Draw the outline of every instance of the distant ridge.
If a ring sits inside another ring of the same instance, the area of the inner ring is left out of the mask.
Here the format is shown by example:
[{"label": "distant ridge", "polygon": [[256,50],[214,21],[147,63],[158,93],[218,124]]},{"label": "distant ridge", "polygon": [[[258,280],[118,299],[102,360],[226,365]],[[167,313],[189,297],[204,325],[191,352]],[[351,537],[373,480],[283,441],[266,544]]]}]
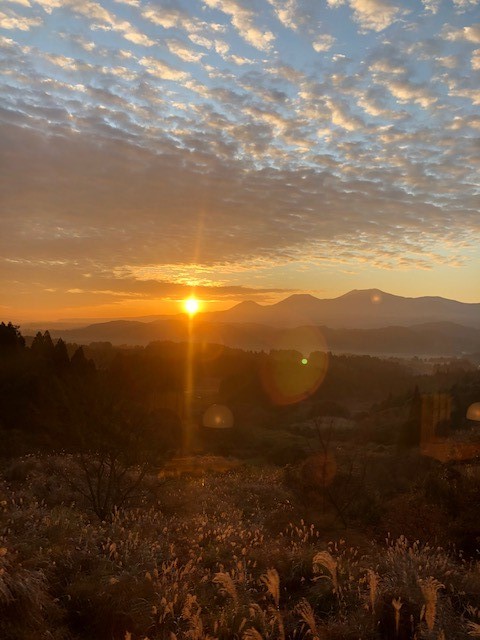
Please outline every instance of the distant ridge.
[{"label": "distant ridge", "polygon": [[[194,323],[195,340],[254,350],[277,348],[295,348],[304,351],[320,347],[314,340],[309,342],[305,336],[322,334],[325,348],[335,351],[378,354],[403,354],[458,355],[480,351],[480,303],[468,304],[436,297],[406,298],[386,293],[376,289],[352,291],[335,299],[320,299],[307,294],[295,294],[273,305],[261,305],[252,301],[245,301],[225,311],[201,313],[196,316]],[[52,335],[72,342],[85,343],[110,341],[114,344],[144,345],[157,340],[187,341],[188,337],[188,325],[184,313],[147,322],[135,320],[121,320],[97,323],[70,330],[52,330]]]},{"label": "distant ridge", "polygon": [[377,328],[396,325],[405,326],[433,322],[451,322],[480,329],[480,303],[464,303],[439,297],[428,297],[408,298],[387,293],[377,289],[353,290],[341,296],[331,299],[320,299],[308,294],[294,294],[279,302],[269,305],[242,303],[226,311],[202,314],[207,321],[254,322],[276,326],[290,327],[308,324],[328,326],[334,328]]},{"label": "distant ridge", "polygon": [[[450,323],[438,323],[411,327],[393,326],[369,329],[335,329],[327,327],[303,326],[284,328],[252,323],[230,323],[208,322],[198,319],[194,331],[194,340],[198,342],[213,343],[246,350],[295,349],[307,355],[316,350],[381,355],[428,355],[459,356],[470,353],[480,352],[480,330]],[[53,338],[61,337],[68,342],[87,344],[94,342],[110,342],[117,345],[145,345],[157,341],[168,341],[184,342],[188,340],[188,324],[184,319],[176,318],[168,321],[147,323],[114,322],[91,325],[82,329],[66,331],[52,331]]]}]

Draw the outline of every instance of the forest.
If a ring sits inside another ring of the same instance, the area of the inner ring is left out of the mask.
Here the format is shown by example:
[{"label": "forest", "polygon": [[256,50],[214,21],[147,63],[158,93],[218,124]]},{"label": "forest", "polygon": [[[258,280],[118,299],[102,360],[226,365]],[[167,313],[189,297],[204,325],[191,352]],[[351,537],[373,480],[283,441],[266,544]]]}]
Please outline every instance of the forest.
[{"label": "forest", "polygon": [[37,638],[138,640],[211,639],[442,639],[480,637],[480,434],[469,408],[480,399],[480,370],[469,358],[421,360],[289,351],[249,352],[214,344],[154,342],[144,347],[113,347],[110,343],[72,344],[53,340],[48,332],[25,338],[14,324],[0,325],[0,638],[10,640]]}]

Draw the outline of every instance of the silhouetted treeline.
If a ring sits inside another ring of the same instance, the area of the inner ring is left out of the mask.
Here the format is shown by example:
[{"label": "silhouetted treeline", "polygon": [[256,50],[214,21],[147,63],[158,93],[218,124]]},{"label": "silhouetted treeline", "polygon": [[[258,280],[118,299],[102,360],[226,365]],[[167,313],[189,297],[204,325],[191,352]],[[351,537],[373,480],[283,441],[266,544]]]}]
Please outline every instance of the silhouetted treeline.
[{"label": "silhouetted treeline", "polygon": [[[104,369],[98,368],[92,359],[86,357],[82,346],[77,346],[72,350],[60,339],[54,344],[48,331],[36,335],[28,348],[17,327],[3,322],[0,326],[0,429],[3,445],[1,453],[8,454],[24,453],[36,449],[78,451],[98,451],[105,448],[131,450],[137,446],[139,433],[144,439],[149,431],[150,450],[156,450],[155,440],[169,449],[176,446],[179,432],[178,419],[166,410],[158,412],[144,401],[150,388],[144,377],[136,374],[135,367],[118,353]],[[155,388],[167,385],[172,378],[171,371],[161,377],[157,369]]]},{"label": "silhouetted treeline", "polygon": [[14,446],[16,440],[33,443],[62,442],[65,431],[65,410],[71,390],[90,379],[93,385],[96,368],[92,361],[86,359],[82,348],[78,347],[70,358],[65,343],[60,339],[54,344],[48,332],[36,334],[30,348],[25,346],[25,341],[15,326],[2,323],[0,327],[0,428],[6,431],[4,439],[5,449]]},{"label": "silhouetted treeline", "polygon": [[[0,328],[0,428],[4,433],[4,452],[39,448],[76,450],[89,440],[93,447],[100,432],[107,438],[128,442],[128,431],[137,429],[136,425],[155,424],[159,442],[168,450],[178,446],[184,409],[186,369],[190,365],[195,388],[194,415],[198,425],[208,402],[226,404],[234,413],[236,429],[241,441],[241,429],[262,427],[278,429],[300,421],[326,415],[349,417],[363,410],[409,407],[417,387],[417,393],[449,392],[453,399],[452,421],[460,425],[466,408],[478,393],[480,373],[467,363],[442,364],[433,375],[420,375],[406,362],[369,357],[313,353],[307,360],[297,351],[249,352],[213,344],[195,344],[190,352],[186,343],[156,342],[145,347],[129,348],[114,347],[109,343],[94,343],[88,346],[69,345],[60,340],[54,343],[48,331],[35,335],[28,348],[17,326],[1,323]],[[205,385],[216,391],[203,396]]]}]

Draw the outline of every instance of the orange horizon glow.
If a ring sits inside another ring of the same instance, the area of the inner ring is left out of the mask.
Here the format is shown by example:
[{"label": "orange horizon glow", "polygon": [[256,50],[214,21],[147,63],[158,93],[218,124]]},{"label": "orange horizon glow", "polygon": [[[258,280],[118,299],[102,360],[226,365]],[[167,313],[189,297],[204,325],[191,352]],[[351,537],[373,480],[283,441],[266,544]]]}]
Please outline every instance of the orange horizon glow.
[{"label": "orange horizon glow", "polygon": [[[202,291],[202,297],[197,299],[194,295],[184,297],[185,291],[164,297],[149,297],[117,296],[115,300],[94,302],[91,295],[70,294],[63,296],[58,293],[53,301],[31,296],[24,296],[20,304],[13,298],[9,304],[0,305],[1,321],[10,321],[21,326],[26,325],[84,324],[114,320],[144,319],[188,313],[184,303],[191,297],[196,299],[200,306],[196,312],[215,312],[227,310],[246,300],[254,300],[263,305],[269,305],[284,299],[293,291],[288,289],[257,295],[252,291],[238,295],[227,295],[223,299],[214,292],[210,298],[208,291]],[[408,297],[418,297],[426,295],[438,295],[466,303],[479,303],[478,295],[466,296],[434,289],[427,291],[422,288],[409,290],[405,287],[388,287],[386,283],[355,282],[357,289],[379,288],[391,294]],[[322,299],[338,297],[348,292],[348,287],[338,288],[333,287],[319,290],[312,287],[294,291],[298,293],[307,293]],[[76,298],[85,297],[74,304]],[[3,297],[8,300],[8,295]]]},{"label": "orange horizon glow", "polygon": [[[141,317],[168,315],[174,315],[187,312],[184,307],[185,298],[175,298],[163,299],[153,298],[149,300],[132,301],[128,300],[122,303],[91,305],[72,307],[68,306],[21,308],[3,307],[1,320],[10,320],[18,324],[25,324],[43,322],[62,323],[81,322],[85,320],[100,321],[108,321],[114,319],[137,319]],[[200,302],[202,311],[221,311],[233,307],[245,298],[231,299],[224,300],[213,299],[209,300],[202,298]]]}]

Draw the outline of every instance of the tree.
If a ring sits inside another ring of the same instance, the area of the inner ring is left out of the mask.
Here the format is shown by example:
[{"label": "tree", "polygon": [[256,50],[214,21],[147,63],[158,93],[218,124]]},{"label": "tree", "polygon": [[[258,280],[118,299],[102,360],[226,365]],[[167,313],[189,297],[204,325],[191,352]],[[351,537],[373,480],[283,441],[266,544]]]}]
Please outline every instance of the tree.
[{"label": "tree", "polygon": [[83,349],[80,345],[73,354],[71,360],[71,367],[74,372],[82,375],[90,373],[95,371],[95,365],[93,361],[86,358]]},{"label": "tree", "polygon": [[79,470],[79,478],[64,476],[70,485],[84,496],[97,516],[102,520],[108,518],[116,508],[124,506],[136,493],[149,470],[161,466],[169,454],[178,447],[181,431],[179,419],[174,414],[167,411],[147,411],[141,403],[136,403],[119,395],[108,381],[97,377],[83,385],[70,400],[70,430],[65,435],[65,447],[72,451]]},{"label": "tree", "polygon": [[25,347],[25,341],[19,330],[19,326],[13,325],[10,321],[7,325],[3,321],[0,325],[0,353],[4,354],[4,355],[17,352]]},{"label": "tree", "polygon": [[65,342],[61,339],[59,339],[54,347],[54,351],[53,356],[55,368],[58,373],[61,373],[68,369],[70,362],[67,349]]},{"label": "tree", "polygon": [[54,345],[50,335],[49,331],[45,331],[43,334],[38,331],[31,345],[31,352],[35,359],[43,365],[51,366],[54,361]]}]

